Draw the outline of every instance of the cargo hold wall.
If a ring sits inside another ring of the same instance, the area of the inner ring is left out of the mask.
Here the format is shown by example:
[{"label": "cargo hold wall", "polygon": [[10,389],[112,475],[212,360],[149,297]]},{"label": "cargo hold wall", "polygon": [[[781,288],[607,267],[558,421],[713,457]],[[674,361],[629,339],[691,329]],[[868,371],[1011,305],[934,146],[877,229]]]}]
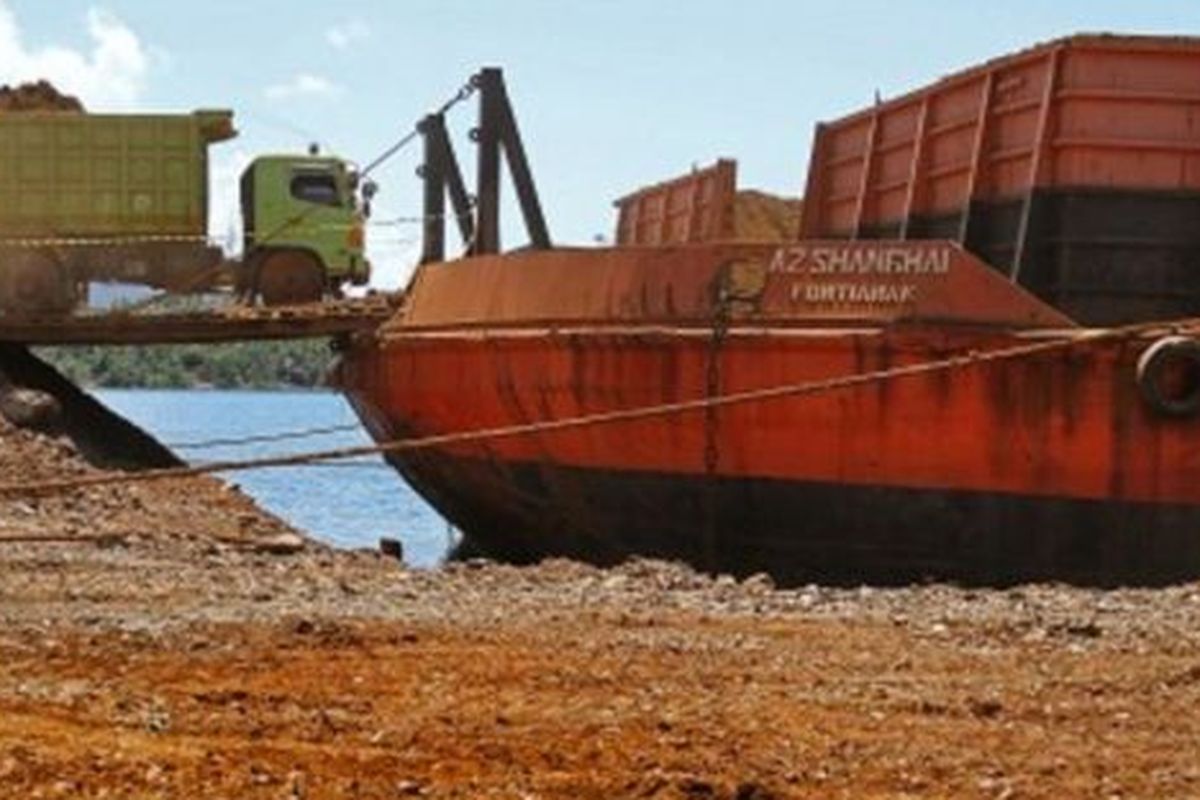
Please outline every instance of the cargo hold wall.
[{"label": "cargo hold wall", "polygon": [[1081,35],[1044,44],[944,78],[928,87],[817,127],[801,226],[804,238],[953,238],[1080,321],[1096,324],[1200,314],[1200,47],[1200,38]]}]

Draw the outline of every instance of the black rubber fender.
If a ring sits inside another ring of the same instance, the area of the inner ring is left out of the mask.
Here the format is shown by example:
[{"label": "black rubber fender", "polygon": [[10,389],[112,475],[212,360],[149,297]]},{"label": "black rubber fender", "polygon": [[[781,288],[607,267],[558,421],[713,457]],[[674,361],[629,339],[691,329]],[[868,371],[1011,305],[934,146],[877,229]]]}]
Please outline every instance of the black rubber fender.
[{"label": "black rubber fender", "polygon": [[[1156,341],[1142,353],[1137,362],[1136,373],[1137,384],[1144,400],[1152,410],[1164,416],[1177,417],[1190,417],[1200,412],[1200,341],[1184,336],[1167,336]],[[1162,382],[1164,369],[1179,358],[1189,362],[1196,377],[1183,397],[1171,397],[1166,394]]]}]

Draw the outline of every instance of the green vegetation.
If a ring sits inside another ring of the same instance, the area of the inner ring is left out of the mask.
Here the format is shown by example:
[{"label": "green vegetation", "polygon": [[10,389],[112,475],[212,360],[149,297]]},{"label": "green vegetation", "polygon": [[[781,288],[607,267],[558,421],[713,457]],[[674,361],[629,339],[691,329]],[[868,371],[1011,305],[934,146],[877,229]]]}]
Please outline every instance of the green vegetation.
[{"label": "green vegetation", "polygon": [[37,353],[77,384],[90,387],[117,388],[244,388],[251,389],[310,388],[323,386],[334,357],[325,339],[246,342],[214,345],[88,346],[38,348]]}]

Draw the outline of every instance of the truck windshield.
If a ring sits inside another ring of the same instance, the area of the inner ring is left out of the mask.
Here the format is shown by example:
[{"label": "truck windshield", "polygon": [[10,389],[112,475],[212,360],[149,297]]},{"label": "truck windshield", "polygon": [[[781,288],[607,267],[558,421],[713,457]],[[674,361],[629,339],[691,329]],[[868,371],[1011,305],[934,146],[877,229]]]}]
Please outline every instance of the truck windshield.
[{"label": "truck windshield", "polygon": [[293,197],[300,200],[316,204],[335,206],[342,205],[339,194],[337,183],[334,176],[328,173],[312,173],[302,172],[294,174],[291,181],[290,190]]}]

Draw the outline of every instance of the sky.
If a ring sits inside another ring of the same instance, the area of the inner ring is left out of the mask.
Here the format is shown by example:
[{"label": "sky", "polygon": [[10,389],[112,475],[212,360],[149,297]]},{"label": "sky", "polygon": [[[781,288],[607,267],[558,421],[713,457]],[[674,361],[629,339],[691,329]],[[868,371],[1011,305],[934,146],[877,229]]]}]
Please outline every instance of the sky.
[{"label": "sky", "polygon": [[[584,245],[612,235],[614,198],[726,156],[739,160],[739,186],[798,196],[802,189],[813,125],[913,88],[986,59],[1071,33],[1100,31],[1200,35],[1200,0],[1007,0],[1003,2],[846,0],[817,2],[774,0],[343,0],[334,4],[293,0],[213,0],[185,3],[157,0],[0,0],[0,83],[46,77],[96,111],[234,109],[240,137],[212,148],[210,232],[224,238],[236,224],[236,176],[255,153],[303,151],[310,142],[362,164],[370,161],[482,66],[502,66],[554,241]],[[377,221],[420,214],[419,147],[410,147],[378,171]],[[377,286],[396,287],[410,273],[418,248],[415,225],[374,225],[368,233]],[[475,109],[462,106],[449,117],[465,172],[472,174],[473,154],[465,136]],[[522,243],[515,209],[507,208],[506,243]]]}]

